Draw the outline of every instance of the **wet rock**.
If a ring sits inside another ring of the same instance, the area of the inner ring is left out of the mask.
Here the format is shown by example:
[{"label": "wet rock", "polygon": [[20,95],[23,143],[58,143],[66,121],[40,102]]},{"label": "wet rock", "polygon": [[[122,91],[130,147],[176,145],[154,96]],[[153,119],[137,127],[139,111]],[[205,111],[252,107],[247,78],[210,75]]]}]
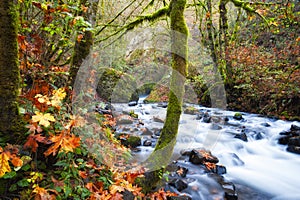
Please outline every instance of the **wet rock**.
[{"label": "wet rock", "polygon": [[204,162],[217,163],[219,162],[218,158],[212,155],[211,152],[207,151],[203,149],[198,150],[194,149],[193,149],[190,154],[189,159],[190,162],[194,164],[204,164]]},{"label": "wet rock", "polygon": [[290,130],[293,131],[300,131],[300,126],[299,126],[292,124]]},{"label": "wet rock", "polygon": [[297,136],[289,138],[288,142],[288,146],[289,145],[299,146],[300,148],[300,136]]},{"label": "wet rock", "polygon": [[290,131],[283,131],[278,134],[280,135],[287,135],[285,136],[290,135]]},{"label": "wet rock", "polygon": [[235,113],[233,117],[234,119],[238,120],[242,120],[243,118],[242,114],[240,113]]},{"label": "wet rock", "polygon": [[132,101],[128,103],[128,106],[132,106],[130,107],[138,105],[138,102],[136,101]]},{"label": "wet rock", "polygon": [[202,114],[197,114],[196,116],[196,120],[201,120],[203,116]]},{"label": "wet rock", "polygon": [[211,121],[211,117],[207,112],[205,113],[204,114],[202,120],[204,123],[210,123]]},{"label": "wet rock", "polygon": [[100,108],[96,108],[96,111],[99,113],[104,115],[105,114],[111,115],[112,114],[111,110],[108,110]]},{"label": "wet rock", "polygon": [[152,140],[151,139],[147,139],[143,142],[143,146],[152,146]]},{"label": "wet rock", "polygon": [[153,133],[150,129],[146,127],[146,129],[145,127],[142,131],[142,135],[149,135],[149,136],[153,135]]},{"label": "wet rock", "polygon": [[163,123],[164,123],[164,120],[158,117],[154,116],[153,119],[154,122]]},{"label": "wet rock", "polygon": [[223,188],[225,193],[224,196],[226,199],[227,200],[238,200],[238,195],[236,191],[235,185],[231,182],[225,182],[221,184],[222,188]]},{"label": "wet rock", "polygon": [[282,136],[284,137],[280,137],[278,140],[278,143],[283,145],[287,145],[289,141],[289,139],[293,136]]},{"label": "wet rock", "polygon": [[267,127],[269,127],[272,126],[268,123],[261,123],[262,126]]},{"label": "wet rock", "polygon": [[214,173],[219,174],[217,175],[222,175],[227,173],[226,167],[222,165],[216,165]]},{"label": "wet rock", "polygon": [[136,153],[141,152],[141,148],[131,148],[131,151]]},{"label": "wet rock", "polygon": [[185,177],[186,177],[188,170],[189,169],[184,167],[178,166],[176,173],[180,176],[184,178]]},{"label": "wet rock", "polygon": [[225,117],[224,120],[226,122],[230,121],[229,120],[229,117]]},{"label": "wet rock", "polygon": [[116,136],[117,139],[121,141],[121,144],[127,147],[134,148],[141,145],[141,138],[139,136],[135,136],[124,133],[121,133]]},{"label": "wet rock", "polygon": [[237,134],[233,137],[239,139],[246,142],[248,141],[247,136],[245,133],[239,133],[241,134]]},{"label": "wet rock", "polygon": [[131,117],[127,115],[120,115],[119,118],[118,116],[116,120],[117,124],[117,125],[132,124],[133,124],[133,120],[132,117]]},{"label": "wet rock", "polygon": [[154,128],[153,131],[154,135],[156,136],[160,136],[161,134],[162,129],[158,128]]},{"label": "wet rock", "polygon": [[160,136],[158,136],[154,134],[151,136],[153,139],[159,139]]},{"label": "wet rock", "polygon": [[176,188],[179,192],[187,188],[188,186],[188,184],[184,181],[182,179],[178,179],[176,178],[172,180],[169,182],[169,186],[170,185]]},{"label": "wet rock", "polygon": [[290,145],[287,147],[287,151],[298,154],[300,154],[300,147],[298,146]]},{"label": "wet rock", "polygon": [[256,140],[260,140],[264,138],[264,137],[263,133],[259,133],[261,132],[257,133],[254,135],[254,139]]},{"label": "wet rock", "polygon": [[158,103],[157,106],[157,107],[166,108],[167,108],[168,104],[167,102],[160,102],[162,103]]},{"label": "wet rock", "polygon": [[184,149],[180,151],[180,154],[183,156],[190,156],[191,152],[191,151],[192,150]]},{"label": "wet rock", "polygon": [[195,115],[199,114],[199,110],[194,107],[190,106],[188,107],[184,110],[184,114]]}]

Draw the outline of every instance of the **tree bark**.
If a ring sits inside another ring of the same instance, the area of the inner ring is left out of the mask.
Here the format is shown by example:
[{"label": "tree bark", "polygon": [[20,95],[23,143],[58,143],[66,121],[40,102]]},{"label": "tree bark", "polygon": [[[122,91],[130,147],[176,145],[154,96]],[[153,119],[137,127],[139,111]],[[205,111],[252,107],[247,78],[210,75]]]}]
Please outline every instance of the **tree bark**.
[{"label": "tree bark", "polygon": [[15,136],[23,129],[22,127],[19,113],[17,100],[19,93],[20,73],[18,65],[18,53],[17,32],[17,28],[18,18],[15,5],[17,2],[10,0],[1,0],[0,3],[0,114],[0,143],[12,142],[12,140],[16,140]]},{"label": "tree bark", "polygon": [[184,12],[186,4],[186,0],[172,0],[170,4],[171,36],[172,67],[172,73],[170,86],[169,101],[167,111],[166,120],[159,139],[153,152],[146,161],[146,166],[151,172],[146,173],[144,179],[140,179],[136,182],[143,186],[144,192],[148,192],[152,189],[151,187],[155,186],[162,177],[161,177],[165,167],[170,163],[176,141],[176,139],[178,132],[179,122],[182,110],[182,104],[184,93],[184,84],[186,79],[188,67],[188,30],[184,16]]},{"label": "tree bark", "polygon": [[[77,73],[84,60],[85,59],[86,59],[89,54],[94,42],[93,40],[94,38],[94,34],[92,31],[88,30],[83,33],[83,36],[81,40],[76,40],[71,66],[69,71],[70,75],[69,80],[70,80],[68,85],[73,86],[77,75]],[[95,18],[97,11],[98,0],[80,0],[80,4],[85,6],[89,3],[89,7],[87,12],[85,13],[82,11],[81,15],[83,16],[85,20],[90,22],[93,26],[95,19],[93,18]]]}]

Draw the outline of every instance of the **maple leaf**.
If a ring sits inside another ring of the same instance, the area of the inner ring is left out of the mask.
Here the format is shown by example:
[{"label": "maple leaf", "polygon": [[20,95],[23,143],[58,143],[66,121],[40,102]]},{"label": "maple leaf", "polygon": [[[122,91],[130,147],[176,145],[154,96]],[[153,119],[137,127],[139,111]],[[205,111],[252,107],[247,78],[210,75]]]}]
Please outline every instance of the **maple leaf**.
[{"label": "maple leaf", "polygon": [[40,94],[36,94],[38,95],[35,95],[35,97],[38,101],[40,103],[44,104],[45,103],[49,105],[50,103],[50,101],[48,97]]},{"label": "maple leaf", "polygon": [[29,135],[25,144],[24,143],[24,148],[27,149],[31,149],[32,152],[36,152],[36,151],[38,147],[38,143],[36,142],[39,142],[45,144],[50,144],[53,142],[51,141],[45,137],[40,134],[35,134],[37,135],[32,134],[30,135]]},{"label": "maple leaf", "polygon": [[44,114],[40,112],[36,111],[35,114],[37,115],[32,116],[32,122],[39,122],[39,124],[44,126],[47,127],[50,125],[50,121],[55,122],[55,118],[49,113]]},{"label": "maple leaf", "polygon": [[118,192],[122,192],[125,191],[124,187],[116,185],[111,185],[109,188],[110,194],[114,195],[115,194]]},{"label": "maple leaf", "polygon": [[19,167],[23,166],[23,160],[22,160],[18,157],[17,156],[13,156],[11,159],[11,163],[15,166],[13,167]]},{"label": "maple leaf", "polygon": [[64,88],[59,88],[58,90],[54,90],[53,93],[53,98],[55,99],[62,100],[66,97],[66,93]]},{"label": "maple leaf", "polygon": [[38,132],[36,133],[40,133],[44,130],[38,125],[34,124],[29,124],[25,126],[25,127],[29,129],[29,132],[33,133]]},{"label": "maple leaf", "polygon": [[6,172],[10,172],[11,170],[11,169],[8,162],[10,158],[9,155],[8,156],[6,152],[2,152],[2,149],[0,146],[2,154],[1,152],[0,156],[0,179]]},{"label": "maple leaf", "polygon": [[50,195],[46,189],[38,186],[36,186],[34,190],[31,192],[35,194],[35,198],[33,199],[38,200],[54,200],[56,199],[55,195]]},{"label": "maple leaf", "polygon": [[74,149],[80,146],[80,138],[75,136],[76,135],[66,135],[62,133],[61,134],[53,136],[52,137],[50,140],[54,143],[44,154],[46,156],[50,156],[48,155],[53,154],[53,156],[55,156],[58,150],[68,152],[73,152]]}]

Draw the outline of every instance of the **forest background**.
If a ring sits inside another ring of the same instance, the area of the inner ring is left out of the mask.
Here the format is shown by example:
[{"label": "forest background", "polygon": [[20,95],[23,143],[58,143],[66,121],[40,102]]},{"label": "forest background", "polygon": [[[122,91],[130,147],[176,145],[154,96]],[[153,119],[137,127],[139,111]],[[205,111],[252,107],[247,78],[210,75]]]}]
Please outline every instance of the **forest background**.
[{"label": "forest background", "polygon": [[[156,48],[148,48],[147,41],[133,40],[140,37],[141,33],[152,39],[159,35],[166,35],[170,28],[170,5],[173,1],[161,0],[104,1],[100,0],[62,1],[57,0],[47,1],[20,0],[16,1],[3,0],[0,4],[1,57],[0,62],[1,71],[0,84],[1,113],[0,126],[0,191],[3,198],[38,199],[95,199],[99,198],[118,199],[127,191],[138,197],[151,196],[161,197],[172,194],[161,190],[147,194],[134,180],[145,172],[138,165],[134,171],[120,170],[118,166],[126,161],[129,151],[114,138],[113,129],[115,121],[110,115],[98,114],[86,110],[74,112],[74,97],[84,93],[84,102],[94,99],[111,102],[110,90],[103,90],[103,86],[114,88],[116,82],[127,75],[130,81],[137,82],[137,94],[149,93],[148,102],[168,100],[169,73],[159,67],[172,65],[171,55]],[[191,56],[186,82],[196,95],[196,103],[208,106],[213,105],[210,90],[218,85],[211,74],[219,73],[226,92],[227,109],[257,113],[289,120],[299,120],[300,110],[300,32],[299,28],[300,6],[298,1],[260,1],[218,0],[198,1],[186,1],[185,18],[190,32],[190,36],[202,53],[190,55],[201,56],[201,62]],[[85,65],[86,58],[93,58],[92,67],[79,77],[90,78],[86,80],[78,79],[80,83],[86,81],[96,87],[84,88],[76,87],[76,77],[81,66]],[[94,144],[108,147],[96,155],[87,150],[96,148]],[[88,129],[86,120],[90,117],[94,119],[89,128],[95,123],[102,125]],[[106,137],[89,137],[99,131]],[[79,137],[78,132],[90,133],[83,139]],[[143,71],[150,62],[152,71]],[[96,72],[101,67],[101,78]],[[103,160],[110,164],[103,165]],[[131,100],[132,96],[126,99]]]}]

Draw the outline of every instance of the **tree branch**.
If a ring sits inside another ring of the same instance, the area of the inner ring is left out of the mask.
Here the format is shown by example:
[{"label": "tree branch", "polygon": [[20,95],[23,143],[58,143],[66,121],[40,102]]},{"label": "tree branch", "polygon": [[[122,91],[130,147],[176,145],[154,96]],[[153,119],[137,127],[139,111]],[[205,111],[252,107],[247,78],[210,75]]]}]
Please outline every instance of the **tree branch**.
[{"label": "tree branch", "polygon": [[169,6],[166,6],[162,8],[151,14],[137,17],[138,18],[131,22],[117,30],[113,33],[110,35],[106,37],[96,41],[96,43],[104,41],[118,34],[123,31],[127,32],[128,31],[133,29],[137,26],[141,24],[146,21],[152,22],[153,21],[157,20],[162,17],[166,15],[169,15]]}]

